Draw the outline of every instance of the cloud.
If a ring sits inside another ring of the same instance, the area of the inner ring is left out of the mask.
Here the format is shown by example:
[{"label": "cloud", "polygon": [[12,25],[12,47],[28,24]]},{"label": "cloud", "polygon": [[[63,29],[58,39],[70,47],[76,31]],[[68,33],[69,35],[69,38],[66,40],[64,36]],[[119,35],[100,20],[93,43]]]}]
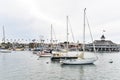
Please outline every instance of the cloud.
[{"label": "cloud", "polygon": [[[70,24],[71,24],[74,35],[76,42],[78,39],[81,43],[82,42],[83,24],[83,12],[84,8],[87,8],[87,11],[86,11],[90,26],[92,30],[94,38],[97,39],[99,39],[102,33],[102,30],[105,29],[106,31],[105,33],[107,38],[118,42],[120,41],[114,36],[119,36],[116,34],[119,34],[119,29],[120,13],[119,8],[120,1],[118,0],[98,0],[100,1],[92,0],[0,0],[0,23],[1,29],[3,25],[4,25],[7,31],[6,33],[7,37],[12,38],[18,38],[20,37],[25,38],[29,37],[30,38],[39,38],[40,35],[45,35],[43,36],[47,39],[49,38],[50,40],[50,26],[52,23],[58,40],[62,41],[66,40],[66,16],[68,15],[70,20]],[[73,41],[70,33],[69,40]],[[89,37],[89,33],[88,30],[86,34],[88,38]]]}]

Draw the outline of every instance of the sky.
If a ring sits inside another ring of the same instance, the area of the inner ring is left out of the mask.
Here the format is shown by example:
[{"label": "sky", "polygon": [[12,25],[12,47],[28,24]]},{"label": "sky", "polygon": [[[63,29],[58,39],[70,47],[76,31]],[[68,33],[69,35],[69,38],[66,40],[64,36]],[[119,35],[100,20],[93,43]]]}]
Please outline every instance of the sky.
[{"label": "sky", "polygon": [[[13,41],[21,40],[30,41],[33,39],[34,39],[38,40],[43,39],[47,42],[51,41],[50,40],[50,36],[51,24],[52,24],[54,30],[53,39],[56,40],[57,38],[58,42],[66,41],[66,16],[69,16],[69,22],[70,26],[68,32],[69,30],[69,38],[68,40],[72,42],[73,41],[72,34],[73,31],[75,42],[80,41],[78,42],[82,42],[83,38],[83,20],[84,8],[86,8],[86,12],[89,23],[94,40],[99,40],[102,34],[104,34],[106,38],[106,40],[111,40],[116,43],[120,43],[120,36],[119,38],[120,30],[120,1],[118,0],[0,0],[0,41],[2,40],[3,36],[3,32],[2,28],[4,25],[6,39]],[[89,32],[86,28],[86,43],[90,42],[91,41],[89,33]],[[105,32],[102,31],[104,30]]]}]

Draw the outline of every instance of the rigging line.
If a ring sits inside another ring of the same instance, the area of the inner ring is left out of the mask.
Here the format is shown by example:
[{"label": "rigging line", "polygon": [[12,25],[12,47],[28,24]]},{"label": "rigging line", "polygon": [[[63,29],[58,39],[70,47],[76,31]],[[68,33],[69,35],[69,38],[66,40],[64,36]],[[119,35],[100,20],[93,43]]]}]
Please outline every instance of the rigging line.
[{"label": "rigging line", "polygon": [[92,38],[93,46],[95,53],[96,53],[95,45],[93,41],[93,38],[91,30],[89,23],[87,16],[86,14],[86,16],[87,24],[89,29],[91,38]]},{"label": "rigging line", "polygon": [[73,35],[72,27],[70,21],[71,20],[68,20],[69,22],[70,29],[72,34],[73,42],[75,42],[74,33]]}]

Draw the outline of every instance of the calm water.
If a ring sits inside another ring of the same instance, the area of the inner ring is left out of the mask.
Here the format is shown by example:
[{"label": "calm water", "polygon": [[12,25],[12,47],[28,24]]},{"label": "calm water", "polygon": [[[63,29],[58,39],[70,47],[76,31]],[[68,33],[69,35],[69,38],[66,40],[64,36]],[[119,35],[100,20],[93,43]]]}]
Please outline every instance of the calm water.
[{"label": "calm water", "polygon": [[[97,60],[93,65],[61,65],[57,62],[51,62],[49,57],[45,58],[39,58],[39,61],[37,56],[28,51],[17,51],[19,52],[5,53],[0,53],[0,80],[119,80],[120,78],[120,53],[101,53],[97,53],[99,58],[98,62]],[[110,59],[114,60],[113,61],[113,63],[109,63]]]}]

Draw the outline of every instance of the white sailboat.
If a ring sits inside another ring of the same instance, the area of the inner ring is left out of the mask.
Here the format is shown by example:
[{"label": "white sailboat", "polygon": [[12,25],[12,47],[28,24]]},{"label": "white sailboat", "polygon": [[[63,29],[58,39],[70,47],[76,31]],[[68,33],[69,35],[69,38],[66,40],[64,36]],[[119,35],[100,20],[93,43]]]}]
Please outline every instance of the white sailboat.
[{"label": "white sailboat", "polygon": [[[11,53],[11,50],[7,49],[5,49],[5,45],[1,45],[2,46],[0,50],[0,53]],[[3,43],[5,44],[5,30],[3,25]]]},{"label": "white sailboat", "polygon": [[[71,60],[66,59],[61,61],[60,60],[61,64],[91,64],[95,62],[98,58],[97,56],[90,58],[84,58],[85,48],[85,21],[86,11],[85,13],[86,9],[85,7],[84,12],[84,26],[83,30],[84,28],[83,33],[83,51],[80,55],[79,54],[77,59],[69,59]],[[90,32],[92,40],[93,41],[92,35],[90,30]],[[93,43],[94,49],[94,50],[96,53],[95,48],[95,47]]]}]

